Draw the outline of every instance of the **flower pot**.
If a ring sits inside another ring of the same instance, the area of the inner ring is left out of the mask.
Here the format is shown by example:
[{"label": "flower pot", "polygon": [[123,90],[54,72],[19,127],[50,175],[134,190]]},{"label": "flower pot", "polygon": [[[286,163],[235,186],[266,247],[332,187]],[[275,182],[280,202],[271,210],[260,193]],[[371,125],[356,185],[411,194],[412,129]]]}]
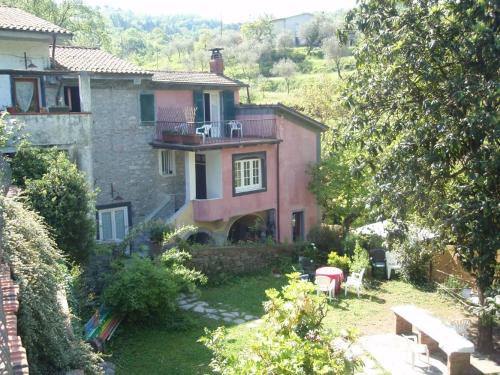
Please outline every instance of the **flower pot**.
[{"label": "flower pot", "polygon": [[202,143],[202,136],[194,134],[191,134],[187,135],[182,135],[182,143],[188,145],[198,145]]},{"label": "flower pot", "polygon": [[178,134],[169,132],[168,131],[164,131],[163,133],[162,131],[162,141],[166,142],[167,143],[182,143],[182,136]]}]

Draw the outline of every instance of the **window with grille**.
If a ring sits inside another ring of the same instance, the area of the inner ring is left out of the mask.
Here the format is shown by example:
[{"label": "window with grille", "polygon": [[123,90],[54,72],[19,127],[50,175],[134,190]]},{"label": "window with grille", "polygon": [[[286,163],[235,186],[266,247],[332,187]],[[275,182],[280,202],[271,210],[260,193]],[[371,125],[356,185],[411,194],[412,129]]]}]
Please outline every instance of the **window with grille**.
[{"label": "window with grille", "polygon": [[159,154],[159,160],[160,174],[163,176],[174,176],[175,174],[175,151],[171,150],[161,150]]}]

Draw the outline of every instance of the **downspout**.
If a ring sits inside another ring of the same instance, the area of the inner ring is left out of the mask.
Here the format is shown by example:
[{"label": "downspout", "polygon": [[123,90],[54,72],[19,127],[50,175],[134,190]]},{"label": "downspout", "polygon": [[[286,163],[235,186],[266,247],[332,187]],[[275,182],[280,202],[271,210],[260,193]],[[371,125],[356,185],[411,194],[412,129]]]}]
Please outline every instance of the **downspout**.
[{"label": "downspout", "polygon": [[277,156],[276,160],[277,176],[277,191],[276,195],[277,199],[276,220],[276,230],[277,242],[280,243],[280,151],[280,143],[277,143]]},{"label": "downspout", "polygon": [[52,34],[52,58],[51,65],[50,63],[51,68],[54,68],[55,66],[55,58],[56,40],[56,33]]}]

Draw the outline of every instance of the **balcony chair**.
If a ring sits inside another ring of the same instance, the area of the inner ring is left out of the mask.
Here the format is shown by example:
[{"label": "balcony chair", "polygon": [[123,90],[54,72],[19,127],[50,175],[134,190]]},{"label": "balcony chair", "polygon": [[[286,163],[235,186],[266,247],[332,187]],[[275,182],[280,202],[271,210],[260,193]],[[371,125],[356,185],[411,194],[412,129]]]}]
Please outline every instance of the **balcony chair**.
[{"label": "balcony chair", "polygon": [[362,282],[365,271],[365,269],[361,270],[363,271],[357,273],[353,272],[349,277],[348,275],[347,280],[344,284],[345,296],[347,296],[348,287],[352,287],[356,289],[357,289],[357,293],[358,299],[360,296],[360,291],[362,286]]},{"label": "balcony chair", "polygon": [[203,143],[205,143],[205,138],[210,136],[211,135],[212,125],[210,124],[205,124],[197,128],[196,129],[195,133],[198,135],[202,135],[203,139]]},{"label": "balcony chair", "polygon": [[394,254],[393,252],[388,251],[385,253],[386,259],[387,279],[390,280],[391,276],[392,270],[397,270],[401,269],[401,265]]},{"label": "balcony chair", "polygon": [[378,248],[374,249],[369,250],[370,257],[370,261],[372,274],[374,277],[376,269],[377,270],[381,269],[385,270],[386,268],[386,250],[382,248]]},{"label": "balcony chair", "polygon": [[329,277],[320,275],[315,277],[315,283],[318,296],[321,292],[327,294],[329,299],[331,299],[335,297],[335,280],[331,280]]},{"label": "balcony chair", "polygon": [[243,131],[242,127],[243,127],[241,122],[233,120],[232,119],[229,123],[230,129],[230,137],[233,138],[233,132],[235,131],[239,132],[241,139],[243,136]]}]

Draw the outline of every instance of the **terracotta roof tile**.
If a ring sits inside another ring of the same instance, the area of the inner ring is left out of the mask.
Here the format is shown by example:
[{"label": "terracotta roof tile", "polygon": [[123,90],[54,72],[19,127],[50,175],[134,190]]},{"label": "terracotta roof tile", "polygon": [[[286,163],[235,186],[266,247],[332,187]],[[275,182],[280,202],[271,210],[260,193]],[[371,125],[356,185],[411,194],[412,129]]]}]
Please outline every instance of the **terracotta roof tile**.
[{"label": "terracotta roof tile", "polygon": [[145,75],[152,74],[145,70],[102,50],[94,48],[67,46],[56,46],[55,57],[56,68],[62,70],[81,72],[106,73],[135,74]]},{"label": "terracotta roof tile", "polygon": [[168,71],[153,71],[153,81],[180,84],[208,85],[211,86],[228,86],[239,87],[246,86],[245,84],[239,81],[231,79],[223,75],[218,75],[214,73],[206,72],[190,72]]},{"label": "terracotta roof tile", "polygon": [[71,35],[73,34],[69,31],[52,23],[42,19],[34,15],[14,7],[4,6],[0,6],[0,30],[27,31]]}]

